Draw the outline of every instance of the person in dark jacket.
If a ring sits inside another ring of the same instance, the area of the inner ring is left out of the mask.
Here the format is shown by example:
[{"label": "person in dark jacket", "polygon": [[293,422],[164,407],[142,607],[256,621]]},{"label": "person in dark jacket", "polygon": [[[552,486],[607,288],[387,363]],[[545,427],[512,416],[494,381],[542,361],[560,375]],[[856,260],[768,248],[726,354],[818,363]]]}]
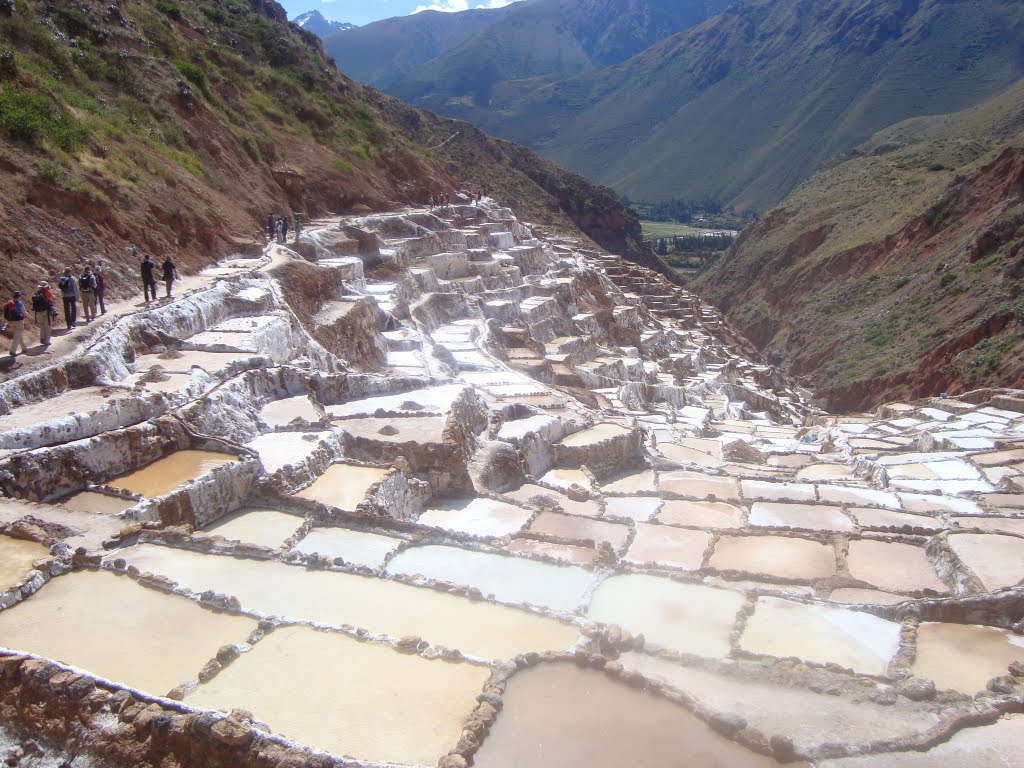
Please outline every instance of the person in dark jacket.
[{"label": "person in dark jacket", "polygon": [[105,281],[100,262],[96,261],[93,266],[92,269],[96,284],[96,288],[95,293],[98,306],[101,314],[106,314],[104,297],[105,293]]},{"label": "person in dark jacket", "polygon": [[[140,271],[142,280],[144,287],[144,297],[147,304],[150,300],[150,295],[154,301],[157,297],[156,296],[155,264],[151,260],[150,255],[146,254],[140,266]],[[133,253],[137,254],[138,250],[133,246]]]},{"label": "person in dark jacket", "polygon": [[172,289],[173,283],[177,278],[176,267],[169,255],[162,265],[163,279],[166,285],[166,297],[170,298],[172,294]]},{"label": "person in dark jacket", "polygon": [[64,273],[58,278],[58,287],[61,293],[63,304],[65,322],[68,329],[74,328],[77,320],[77,303],[80,295],[78,282],[70,268],[65,268]]}]

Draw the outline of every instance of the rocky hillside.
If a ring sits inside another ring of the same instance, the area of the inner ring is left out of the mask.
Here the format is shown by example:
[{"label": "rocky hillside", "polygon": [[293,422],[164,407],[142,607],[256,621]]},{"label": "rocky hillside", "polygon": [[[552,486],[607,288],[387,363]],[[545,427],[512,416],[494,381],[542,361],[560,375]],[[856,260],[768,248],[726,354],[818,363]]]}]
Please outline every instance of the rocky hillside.
[{"label": "rocky hillside", "polygon": [[827,158],[853,147],[887,126],[915,116],[956,112],[995,96],[1024,74],[1020,43],[1024,36],[1024,5],[1014,0],[821,0],[742,0],[703,24],[670,37],[618,65],[552,81],[550,77],[507,80],[492,87],[483,99],[449,92],[453,73],[442,73],[447,83],[404,94],[416,104],[473,122],[485,130],[541,150],[545,156],[641,201],[671,198],[708,199],[762,211],[781,200]]},{"label": "rocky hillside", "polygon": [[958,115],[911,120],[890,128],[814,176],[774,210],[750,225],[716,267],[701,278],[700,289],[758,346],[814,387],[829,409],[865,409],[887,399],[918,397],[994,385],[1024,386],[1024,80],[994,100]]},{"label": "rocky hillside", "polygon": [[[625,215],[612,194],[524,152],[505,153],[486,176],[442,143],[462,128],[449,119],[438,124],[438,141],[426,133],[408,136],[405,128],[426,116],[402,108],[385,116],[387,98],[338,74],[315,36],[288,23],[282,7],[270,0],[215,5],[187,0],[127,0],[117,5],[91,0],[60,4],[25,0],[0,1],[0,164],[5,182],[0,188],[0,291],[29,287],[69,265],[78,270],[85,258],[103,257],[114,292],[135,290],[137,264],[127,253],[133,243],[159,257],[172,253],[185,273],[227,254],[255,249],[262,243],[266,213],[300,212],[307,217],[360,208],[382,210],[425,199],[431,192],[455,192],[462,184],[487,182],[495,198],[520,200],[537,222],[572,230],[572,215],[612,247],[630,240],[622,230],[611,233],[605,223]],[[599,214],[559,205],[559,200],[530,178],[550,174],[575,192],[573,200],[596,203]],[[467,152],[494,152],[488,138],[476,131],[465,131],[460,145]]]}]

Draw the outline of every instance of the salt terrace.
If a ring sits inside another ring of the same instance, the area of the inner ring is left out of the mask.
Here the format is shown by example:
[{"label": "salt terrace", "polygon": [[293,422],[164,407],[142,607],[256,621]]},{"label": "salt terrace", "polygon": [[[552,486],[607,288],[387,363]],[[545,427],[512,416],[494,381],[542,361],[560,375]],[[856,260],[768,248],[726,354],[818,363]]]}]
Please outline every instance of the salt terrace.
[{"label": "salt terrace", "polygon": [[[1024,713],[1024,392],[993,391],[882,406],[876,413],[837,418],[813,408],[707,305],[650,272],[578,241],[543,233],[485,199],[482,203],[344,219],[308,229],[301,242],[210,269],[205,287],[105,324],[79,355],[0,383],[0,647],[0,744],[31,740],[40,754],[76,765],[593,766],[1020,766]],[[298,269],[313,272],[328,300],[295,296]]]}]

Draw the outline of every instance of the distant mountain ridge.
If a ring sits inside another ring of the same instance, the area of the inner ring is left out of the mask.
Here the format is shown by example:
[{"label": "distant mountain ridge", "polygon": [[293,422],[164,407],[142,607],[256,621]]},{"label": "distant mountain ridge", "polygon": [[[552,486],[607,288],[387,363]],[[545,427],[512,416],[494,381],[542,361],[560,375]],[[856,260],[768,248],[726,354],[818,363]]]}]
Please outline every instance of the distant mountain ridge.
[{"label": "distant mountain ridge", "polygon": [[[742,0],[702,23],[661,40],[620,64],[567,76],[538,73],[526,66],[505,81],[486,70],[505,67],[498,55],[465,58],[470,39],[391,88],[410,103],[473,122],[489,132],[527,144],[552,159],[636,199],[714,198],[737,207],[763,210],[780,200],[830,156],[851,148],[885,126],[920,114],[941,114],[966,108],[1005,89],[1024,73],[1024,3],[1011,0]],[[520,50],[522,40],[548,39],[549,31],[510,26],[514,18],[525,19],[558,0],[539,0],[475,37]]]},{"label": "distant mountain ridge", "polygon": [[313,33],[321,37],[337,32],[355,29],[356,25],[350,23],[328,20],[318,10],[313,10],[302,14],[291,21],[296,25]]}]

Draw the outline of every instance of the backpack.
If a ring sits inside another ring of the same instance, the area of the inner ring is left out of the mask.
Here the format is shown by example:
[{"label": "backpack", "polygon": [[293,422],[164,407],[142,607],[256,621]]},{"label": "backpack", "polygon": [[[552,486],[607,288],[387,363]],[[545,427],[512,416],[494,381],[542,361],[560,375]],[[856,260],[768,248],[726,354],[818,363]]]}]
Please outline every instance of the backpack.
[{"label": "backpack", "polygon": [[48,307],[48,303],[45,297],[40,291],[31,296],[32,304],[32,308],[33,312],[38,313],[47,311]]},{"label": "backpack", "polygon": [[18,311],[19,307],[17,303],[13,300],[9,300],[4,307],[4,318],[9,321],[18,321],[23,320],[23,313]]},{"label": "backpack", "polygon": [[58,281],[58,285],[63,294],[71,291],[72,283],[73,278],[68,275],[62,275]]},{"label": "backpack", "polygon": [[94,286],[94,280],[92,275],[82,275],[79,279],[79,286],[82,291],[91,292]]}]

